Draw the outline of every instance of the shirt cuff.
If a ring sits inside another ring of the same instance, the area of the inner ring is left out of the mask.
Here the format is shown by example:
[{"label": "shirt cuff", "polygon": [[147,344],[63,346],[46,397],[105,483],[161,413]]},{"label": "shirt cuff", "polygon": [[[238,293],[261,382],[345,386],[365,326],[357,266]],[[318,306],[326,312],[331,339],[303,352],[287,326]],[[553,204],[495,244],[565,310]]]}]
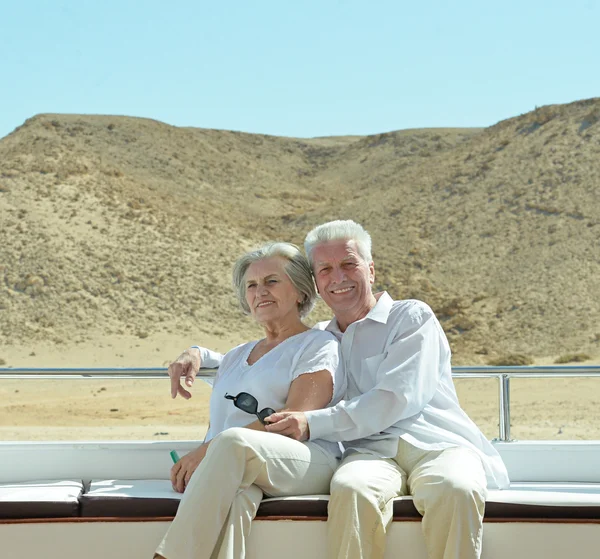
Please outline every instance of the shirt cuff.
[{"label": "shirt cuff", "polygon": [[190,347],[198,349],[200,353],[201,363],[201,368],[218,368],[223,360],[223,355],[200,346],[192,346]]},{"label": "shirt cuff", "polygon": [[313,410],[304,412],[309,426],[309,430],[310,440],[319,439],[326,437],[334,431],[333,424],[332,408],[324,408],[326,409]]}]

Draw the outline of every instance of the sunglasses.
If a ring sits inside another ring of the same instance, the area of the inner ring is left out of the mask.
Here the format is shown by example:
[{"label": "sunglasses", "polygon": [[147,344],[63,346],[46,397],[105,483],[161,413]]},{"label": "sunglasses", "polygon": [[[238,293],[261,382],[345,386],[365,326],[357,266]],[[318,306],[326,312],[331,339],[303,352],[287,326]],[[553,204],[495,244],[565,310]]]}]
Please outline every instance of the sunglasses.
[{"label": "sunglasses", "polygon": [[256,398],[247,392],[240,392],[236,397],[225,393],[225,398],[232,401],[236,407],[245,412],[256,416],[263,425],[265,425],[265,418],[276,412],[271,408],[265,408],[258,412],[258,402]]}]

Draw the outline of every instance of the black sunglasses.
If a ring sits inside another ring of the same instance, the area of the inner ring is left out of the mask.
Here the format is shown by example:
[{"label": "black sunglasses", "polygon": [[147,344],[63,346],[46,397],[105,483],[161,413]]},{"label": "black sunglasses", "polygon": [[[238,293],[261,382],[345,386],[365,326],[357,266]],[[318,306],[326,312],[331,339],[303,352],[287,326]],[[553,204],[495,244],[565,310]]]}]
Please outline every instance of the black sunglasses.
[{"label": "black sunglasses", "polygon": [[225,399],[232,400],[235,406],[245,412],[251,414],[256,415],[261,424],[265,425],[265,418],[276,412],[271,408],[265,408],[258,412],[258,402],[256,398],[247,392],[240,392],[236,397],[225,393]]}]

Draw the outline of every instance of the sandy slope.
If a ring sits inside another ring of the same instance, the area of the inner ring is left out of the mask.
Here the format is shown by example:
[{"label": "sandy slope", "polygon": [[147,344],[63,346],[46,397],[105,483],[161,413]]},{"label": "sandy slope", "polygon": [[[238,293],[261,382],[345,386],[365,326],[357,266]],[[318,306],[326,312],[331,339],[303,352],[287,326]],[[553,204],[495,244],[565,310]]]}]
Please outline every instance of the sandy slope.
[{"label": "sandy slope", "polygon": [[[388,289],[396,298],[418,297],[429,303],[439,316],[450,339],[457,363],[484,363],[509,353],[522,353],[534,359],[559,354],[583,352],[594,357],[600,355],[600,195],[600,99],[546,107],[482,130],[425,129],[394,132],[366,137],[299,139],[175,127],[149,120],[110,116],[38,115],[0,142],[0,359],[7,361],[8,348],[48,342],[70,347],[102,335],[136,335],[142,340],[150,334],[218,336],[235,333],[239,340],[257,333],[240,315],[230,293],[230,271],[233,260],[246,249],[268,239],[283,239],[301,243],[308,228],[327,219],[351,217],[360,220],[373,233],[378,289]],[[327,316],[323,308],[312,319]]]}]

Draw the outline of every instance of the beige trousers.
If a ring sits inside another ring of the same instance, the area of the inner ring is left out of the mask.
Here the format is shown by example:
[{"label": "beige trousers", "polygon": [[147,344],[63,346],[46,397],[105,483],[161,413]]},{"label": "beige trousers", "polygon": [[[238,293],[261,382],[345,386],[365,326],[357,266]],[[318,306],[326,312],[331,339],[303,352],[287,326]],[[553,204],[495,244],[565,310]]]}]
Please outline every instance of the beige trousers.
[{"label": "beige trousers", "polygon": [[211,443],[204,459],[192,476],[185,491],[176,516],[163,540],[155,553],[167,559],[237,559],[245,557],[245,541],[263,495],[278,496],[328,493],[331,477],[339,461],[315,443],[302,443],[280,435],[241,428],[231,428],[218,435]]},{"label": "beige trousers", "polygon": [[[482,529],[486,491],[486,476],[481,460],[475,452],[467,448],[455,447],[439,451],[424,451],[400,439],[397,457],[393,459],[381,459],[368,454],[353,453],[345,457],[332,479],[328,523],[328,555],[330,559],[381,559],[384,555],[387,529],[392,519],[392,498],[409,493],[413,496],[415,507],[423,517],[422,528],[429,559],[479,559],[481,553]],[[401,548],[395,556],[402,558]]]}]

